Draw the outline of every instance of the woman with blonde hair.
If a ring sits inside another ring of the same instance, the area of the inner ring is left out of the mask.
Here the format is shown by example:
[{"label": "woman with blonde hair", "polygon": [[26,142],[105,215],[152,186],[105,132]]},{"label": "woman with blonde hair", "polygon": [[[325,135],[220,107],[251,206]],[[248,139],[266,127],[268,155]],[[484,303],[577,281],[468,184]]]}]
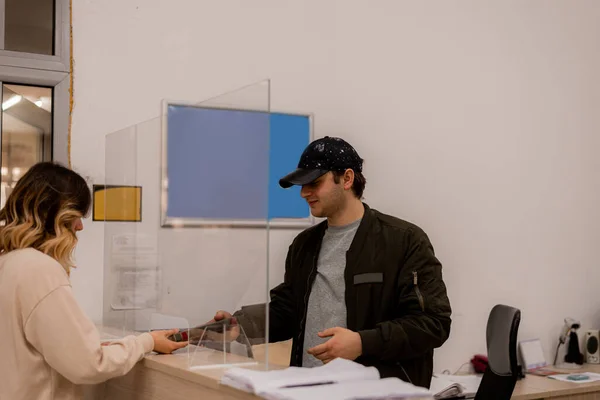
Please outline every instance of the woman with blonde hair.
[{"label": "woman with blonde hair", "polygon": [[45,162],[34,165],[17,183],[0,214],[0,399],[13,400],[28,399],[45,400],[82,398],[79,385],[99,383],[114,377],[125,375],[146,354],[154,350],[160,353],[168,353],[185,346],[186,342],[178,343],[166,339],[177,330],[144,333],[138,336],[130,336],[106,346],[101,345],[99,334],[95,326],[82,311],[74,298],[69,279],[70,270],[73,266],[71,256],[77,242],[76,233],[84,228],[81,219],[87,215],[91,202],[90,191],[84,179],[74,171],[54,163]]}]

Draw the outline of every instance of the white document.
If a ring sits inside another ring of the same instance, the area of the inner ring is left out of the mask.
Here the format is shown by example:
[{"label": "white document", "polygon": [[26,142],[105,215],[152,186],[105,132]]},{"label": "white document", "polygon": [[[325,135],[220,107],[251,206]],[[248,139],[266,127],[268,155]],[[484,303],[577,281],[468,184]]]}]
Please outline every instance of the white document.
[{"label": "white document", "polygon": [[[547,378],[555,379],[561,381],[575,383],[587,383],[596,381],[600,381],[600,374],[596,373],[588,372],[582,372],[584,373],[562,374],[551,375]],[[588,377],[584,379],[573,379],[580,377],[583,376]]]},{"label": "white document", "polygon": [[121,233],[112,236],[110,261],[111,265],[110,272],[110,278],[114,285],[111,298],[111,308],[115,310],[123,310],[153,308],[157,307],[160,290],[160,274],[157,241],[156,235],[132,233]]},{"label": "white document", "polygon": [[121,270],[114,274],[116,278],[116,288],[111,303],[112,309],[117,310],[152,308],[156,307],[158,302],[160,272],[156,269],[142,269],[129,271]]},{"label": "white document", "polygon": [[381,399],[389,400],[393,399],[426,398],[431,398],[433,395],[431,391],[405,382],[397,378],[384,378],[384,379],[361,381],[354,381],[341,383],[273,390],[261,396],[269,400],[313,400],[317,399],[338,400],[352,400]]},{"label": "white document", "polygon": [[156,235],[141,234],[135,233],[125,233],[112,235],[111,257],[111,268],[117,270],[123,268],[132,268],[141,269],[143,268],[156,269],[159,263],[158,254],[158,247]]},{"label": "white document", "polygon": [[229,385],[241,390],[260,395],[278,389],[303,386],[359,381],[379,380],[380,376],[378,370],[374,367],[366,367],[353,361],[338,358],[322,366],[313,368],[291,367],[283,370],[267,371],[260,371],[241,368],[233,368],[225,372],[221,380],[222,384]]},{"label": "white document", "polygon": [[435,374],[432,379],[430,388],[436,399],[441,399],[459,396],[474,397],[480,385],[482,377],[477,375],[457,375]]}]

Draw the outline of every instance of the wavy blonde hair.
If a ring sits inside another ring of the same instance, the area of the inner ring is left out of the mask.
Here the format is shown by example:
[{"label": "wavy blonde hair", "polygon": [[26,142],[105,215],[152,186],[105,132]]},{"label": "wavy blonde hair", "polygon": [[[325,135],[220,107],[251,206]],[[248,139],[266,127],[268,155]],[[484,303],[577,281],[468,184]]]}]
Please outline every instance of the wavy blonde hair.
[{"label": "wavy blonde hair", "polygon": [[72,254],[77,242],[74,226],[77,220],[87,215],[91,204],[91,193],[84,179],[74,171],[55,163],[43,162],[32,166],[17,183],[7,200],[4,208],[0,212],[0,254],[5,254],[16,249],[33,248],[46,254],[58,261],[70,275],[70,268],[74,267],[72,260]]}]

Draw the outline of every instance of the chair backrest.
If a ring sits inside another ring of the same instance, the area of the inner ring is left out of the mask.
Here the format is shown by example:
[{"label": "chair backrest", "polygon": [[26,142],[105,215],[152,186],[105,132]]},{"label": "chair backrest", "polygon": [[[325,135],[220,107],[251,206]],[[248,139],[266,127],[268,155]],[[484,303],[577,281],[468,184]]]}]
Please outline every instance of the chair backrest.
[{"label": "chair backrest", "polygon": [[491,311],[488,320],[486,334],[489,365],[484,374],[479,388],[475,400],[510,400],[519,375],[517,356],[517,337],[521,316],[520,310],[506,305],[495,305]]}]

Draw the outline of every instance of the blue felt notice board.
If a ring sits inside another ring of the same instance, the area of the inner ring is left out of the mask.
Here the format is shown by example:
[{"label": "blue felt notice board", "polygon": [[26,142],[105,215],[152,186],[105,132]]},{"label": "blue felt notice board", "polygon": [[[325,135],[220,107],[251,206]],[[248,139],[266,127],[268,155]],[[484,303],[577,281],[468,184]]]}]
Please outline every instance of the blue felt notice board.
[{"label": "blue felt notice board", "polygon": [[167,110],[163,136],[163,160],[168,184],[163,222],[175,219],[189,225],[222,223],[228,225],[257,225],[284,220],[293,225],[310,223],[310,212],[307,204],[300,196],[300,188],[281,189],[278,182],[281,177],[296,168],[300,155],[311,139],[312,120],[309,115],[210,108],[196,106],[169,104]]}]

